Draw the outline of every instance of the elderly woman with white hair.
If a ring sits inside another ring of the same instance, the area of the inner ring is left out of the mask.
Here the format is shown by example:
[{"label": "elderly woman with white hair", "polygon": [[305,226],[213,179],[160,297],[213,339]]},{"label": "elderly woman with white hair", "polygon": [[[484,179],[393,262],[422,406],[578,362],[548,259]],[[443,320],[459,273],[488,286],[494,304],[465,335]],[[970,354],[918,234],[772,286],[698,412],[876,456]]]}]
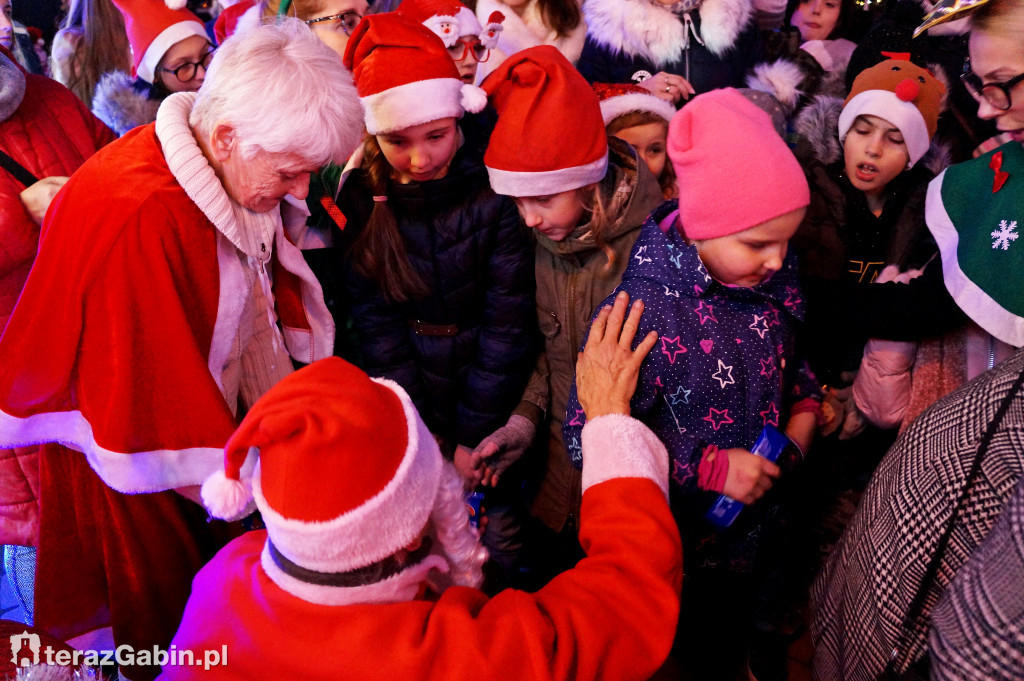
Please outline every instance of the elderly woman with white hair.
[{"label": "elderly woman with white hair", "polygon": [[[195,487],[222,464],[223,448],[244,412],[263,393],[292,370],[292,358],[307,362],[332,354],[334,329],[318,284],[297,249],[284,237],[278,205],[284,195],[305,197],[311,172],[331,161],[344,161],[362,134],[362,111],[349,75],[339,67],[338,57],[299,21],[288,19],[235,36],[217,52],[200,92],[172,94],[163,104],[154,123],[134,130],[86,163],[55,199],[44,222],[38,257],[0,343],[0,449],[40,442],[41,509],[35,626],[92,650],[128,644],[136,651],[169,645],[189,593],[192,576],[234,532],[229,524],[208,523]],[[124,670],[131,679],[154,678],[159,668],[137,664]]]}]

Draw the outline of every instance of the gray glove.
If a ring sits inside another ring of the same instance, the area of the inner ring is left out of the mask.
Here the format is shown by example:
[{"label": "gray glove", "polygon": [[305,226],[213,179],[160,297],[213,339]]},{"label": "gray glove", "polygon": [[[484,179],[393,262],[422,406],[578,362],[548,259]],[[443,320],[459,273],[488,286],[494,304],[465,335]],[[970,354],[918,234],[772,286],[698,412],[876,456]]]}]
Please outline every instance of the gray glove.
[{"label": "gray glove", "polygon": [[537,429],[530,420],[518,414],[512,414],[506,425],[498,429],[484,439],[473,451],[473,462],[486,470],[481,484],[495,486],[500,476],[511,465],[520,459],[532,443]]}]

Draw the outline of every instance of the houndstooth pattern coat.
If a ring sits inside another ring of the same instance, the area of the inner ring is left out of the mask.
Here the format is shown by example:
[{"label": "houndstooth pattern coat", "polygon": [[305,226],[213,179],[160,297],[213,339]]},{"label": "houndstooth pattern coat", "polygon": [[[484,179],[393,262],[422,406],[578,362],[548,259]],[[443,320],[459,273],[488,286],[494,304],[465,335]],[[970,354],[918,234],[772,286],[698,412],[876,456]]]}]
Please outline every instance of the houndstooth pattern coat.
[{"label": "houndstooth pattern coat", "polygon": [[[883,671],[894,648],[898,647],[897,668],[900,672],[925,653],[930,612],[953,577],[989,532],[1024,472],[1024,394],[1017,395],[990,444],[978,478],[955,525],[945,555],[941,557],[935,583],[921,584],[963,486],[983,435],[1024,364],[1024,351],[1018,351],[1012,358],[937,402],[906,430],[880,464],[863,497],[861,504],[812,589],[814,654],[813,671],[814,679],[836,681],[875,679]],[[923,611],[905,632],[903,621],[918,589],[929,590]]]}]

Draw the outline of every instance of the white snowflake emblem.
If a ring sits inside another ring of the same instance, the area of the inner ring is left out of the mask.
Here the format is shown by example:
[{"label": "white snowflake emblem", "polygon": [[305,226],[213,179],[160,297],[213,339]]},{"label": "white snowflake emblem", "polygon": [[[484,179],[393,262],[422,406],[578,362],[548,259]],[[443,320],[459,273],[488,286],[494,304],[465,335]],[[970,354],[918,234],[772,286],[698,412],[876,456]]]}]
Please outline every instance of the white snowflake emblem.
[{"label": "white snowflake emblem", "polygon": [[1008,250],[1011,241],[1016,241],[1020,235],[1014,231],[1017,227],[1017,221],[1012,221],[1008,224],[1006,220],[1001,220],[999,224],[999,229],[991,232],[990,236],[994,239],[992,246],[993,250],[1000,248],[1005,251]]}]

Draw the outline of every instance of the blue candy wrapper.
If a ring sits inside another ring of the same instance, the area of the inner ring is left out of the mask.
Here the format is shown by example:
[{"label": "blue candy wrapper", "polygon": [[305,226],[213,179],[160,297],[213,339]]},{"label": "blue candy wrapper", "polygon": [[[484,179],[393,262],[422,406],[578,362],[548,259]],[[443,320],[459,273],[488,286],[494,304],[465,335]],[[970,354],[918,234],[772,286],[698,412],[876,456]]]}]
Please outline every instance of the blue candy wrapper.
[{"label": "blue candy wrapper", "polygon": [[[773,462],[777,461],[785,449],[793,445],[790,439],[771,425],[766,425],[750,451],[754,454]],[[725,529],[731,525],[745,505],[723,493],[716,500],[705,515],[706,519],[717,527]]]},{"label": "blue candy wrapper", "polygon": [[471,526],[475,528],[479,528],[479,522],[481,514],[481,506],[484,496],[482,492],[474,491],[467,496],[465,501]]}]

